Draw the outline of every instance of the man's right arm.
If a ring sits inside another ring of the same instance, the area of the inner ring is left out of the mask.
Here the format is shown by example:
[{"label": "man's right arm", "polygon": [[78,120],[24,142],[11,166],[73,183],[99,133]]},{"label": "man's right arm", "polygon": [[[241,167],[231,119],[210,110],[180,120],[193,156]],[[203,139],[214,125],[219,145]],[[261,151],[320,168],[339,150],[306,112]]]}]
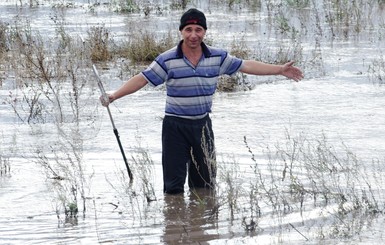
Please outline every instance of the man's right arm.
[{"label": "man's right arm", "polygon": [[144,87],[147,83],[147,81],[141,73],[139,73],[131,78],[126,82],[118,89],[112,93],[108,95],[109,101],[103,101],[102,97],[101,100],[103,106],[107,106],[114,101],[120,98],[130,94],[134,93]]}]

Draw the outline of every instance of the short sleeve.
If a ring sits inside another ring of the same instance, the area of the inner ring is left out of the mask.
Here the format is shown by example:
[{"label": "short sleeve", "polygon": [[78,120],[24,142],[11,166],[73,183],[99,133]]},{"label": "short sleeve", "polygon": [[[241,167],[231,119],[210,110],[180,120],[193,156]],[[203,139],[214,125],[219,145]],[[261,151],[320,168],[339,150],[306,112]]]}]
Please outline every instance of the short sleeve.
[{"label": "short sleeve", "polygon": [[166,81],[167,77],[167,71],[165,63],[162,60],[160,56],[158,56],[143,72],[142,70],[142,74],[150,85],[155,86],[161,85],[162,84]]},{"label": "short sleeve", "polygon": [[232,75],[239,71],[242,65],[243,61],[243,60],[231,55],[226,52],[224,54],[223,61],[220,68],[220,74],[223,74]]}]

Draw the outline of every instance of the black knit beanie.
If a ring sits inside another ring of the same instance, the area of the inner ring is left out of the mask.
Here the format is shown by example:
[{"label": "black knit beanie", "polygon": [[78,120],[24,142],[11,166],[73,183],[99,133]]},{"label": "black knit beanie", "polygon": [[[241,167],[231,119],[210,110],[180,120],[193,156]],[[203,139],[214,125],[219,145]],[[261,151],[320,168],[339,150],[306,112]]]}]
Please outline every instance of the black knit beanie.
[{"label": "black knit beanie", "polygon": [[180,24],[179,28],[180,32],[186,25],[192,24],[196,24],[201,26],[206,30],[207,30],[206,19],[204,13],[194,8],[191,8],[183,14],[180,20]]}]

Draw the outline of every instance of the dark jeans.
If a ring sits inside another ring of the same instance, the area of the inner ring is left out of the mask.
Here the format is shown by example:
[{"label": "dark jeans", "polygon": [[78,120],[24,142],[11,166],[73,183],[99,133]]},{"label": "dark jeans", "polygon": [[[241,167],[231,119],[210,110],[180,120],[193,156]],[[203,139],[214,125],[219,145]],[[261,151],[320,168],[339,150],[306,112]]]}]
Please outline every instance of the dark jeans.
[{"label": "dark jeans", "polygon": [[185,179],[188,171],[188,183],[190,188],[214,188],[216,173],[216,160],[214,142],[214,138],[210,116],[205,117],[197,120],[186,119],[170,116],[166,116],[163,121],[162,138],[162,159],[164,190],[165,193],[173,194],[182,193],[184,190]]}]

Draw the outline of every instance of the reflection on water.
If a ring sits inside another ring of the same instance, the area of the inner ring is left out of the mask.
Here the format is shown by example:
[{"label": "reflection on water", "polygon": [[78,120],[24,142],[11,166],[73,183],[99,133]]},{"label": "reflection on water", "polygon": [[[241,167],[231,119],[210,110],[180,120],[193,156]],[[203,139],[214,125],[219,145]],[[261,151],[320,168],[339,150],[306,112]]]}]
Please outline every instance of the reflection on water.
[{"label": "reflection on water", "polygon": [[167,244],[206,244],[210,241],[217,239],[220,235],[216,232],[218,224],[218,208],[216,204],[215,194],[211,191],[206,189],[198,189],[192,190],[188,193],[188,199],[183,195],[165,195],[164,200],[164,207],[163,211],[165,222],[164,234],[161,241]]}]

